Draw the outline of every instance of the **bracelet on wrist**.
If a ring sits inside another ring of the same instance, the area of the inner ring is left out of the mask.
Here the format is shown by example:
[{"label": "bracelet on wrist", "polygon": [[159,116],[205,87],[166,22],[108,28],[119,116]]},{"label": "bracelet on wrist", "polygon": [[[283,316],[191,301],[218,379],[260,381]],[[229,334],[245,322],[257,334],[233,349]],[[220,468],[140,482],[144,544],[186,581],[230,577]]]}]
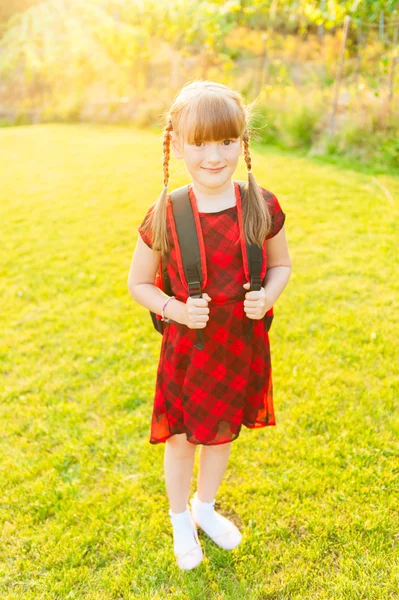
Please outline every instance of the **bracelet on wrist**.
[{"label": "bracelet on wrist", "polygon": [[162,308],[162,316],[161,320],[167,323],[170,323],[171,321],[171,319],[166,318],[164,314],[164,312],[165,308],[169,301],[177,297],[173,296],[172,296],[167,299]]}]

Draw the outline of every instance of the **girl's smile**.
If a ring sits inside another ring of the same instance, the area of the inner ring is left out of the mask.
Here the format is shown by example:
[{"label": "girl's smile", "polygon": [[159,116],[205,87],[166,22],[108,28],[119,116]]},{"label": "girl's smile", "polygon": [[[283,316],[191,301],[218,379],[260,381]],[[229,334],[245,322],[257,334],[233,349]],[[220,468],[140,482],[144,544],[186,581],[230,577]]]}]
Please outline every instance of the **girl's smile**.
[{"label": "girl's smile", "polygon": [[225,167],[221,167],[217,169],[209,168],[201,167],[204,169],[208,171],[209,172],[214,173],[218,173]]}]

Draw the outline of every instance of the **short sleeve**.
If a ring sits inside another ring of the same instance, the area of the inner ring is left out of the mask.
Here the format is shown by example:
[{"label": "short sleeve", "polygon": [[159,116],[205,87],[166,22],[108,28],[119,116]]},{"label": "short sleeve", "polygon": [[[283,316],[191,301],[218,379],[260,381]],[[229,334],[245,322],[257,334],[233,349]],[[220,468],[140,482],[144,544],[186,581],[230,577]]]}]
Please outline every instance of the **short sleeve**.
[{"label": "short sleeve", "polygon": [[278,200],[274,194],[263,188],[261,189],[265,195],[267,200],[270,213],[272,220],[272,225],[270,233],[266,237],[266,239],[270,239],[274,237],[281,230],[285,223],[286,215],[283,211],[281,206]]},{"label": "short sleeve", "polygon": [[148,210],[142,222],[138,228],[138,231],[141,237],[148,247],[152,248],[152,232],[149,228],[150,218],[155,206],[155,202]]}]

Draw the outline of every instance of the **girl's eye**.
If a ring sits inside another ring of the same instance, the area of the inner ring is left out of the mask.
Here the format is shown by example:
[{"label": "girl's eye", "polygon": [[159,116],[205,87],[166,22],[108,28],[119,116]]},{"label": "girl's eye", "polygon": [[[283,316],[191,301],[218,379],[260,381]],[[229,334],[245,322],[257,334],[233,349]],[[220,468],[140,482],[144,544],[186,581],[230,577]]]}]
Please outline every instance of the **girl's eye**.
[{"label": "girl's eye", "polygon": [[[227,145],[228,146],[235,142],[233,141],[235,140],[228,139],[223,141],[223,145]],[[197,147],[201,147],[204,142],[198,142],[194,144],[196,148]],[[225,142],[228,142],[228,144],[225,144]]]}]

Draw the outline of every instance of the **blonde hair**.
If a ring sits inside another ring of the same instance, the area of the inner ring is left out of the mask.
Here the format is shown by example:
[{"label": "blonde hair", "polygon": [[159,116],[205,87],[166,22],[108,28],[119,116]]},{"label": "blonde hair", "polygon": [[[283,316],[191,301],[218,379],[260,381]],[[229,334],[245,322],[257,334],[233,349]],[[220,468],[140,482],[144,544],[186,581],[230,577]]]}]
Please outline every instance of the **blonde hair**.
[{"label": "blonde hair", "polygon": [[175,132],[179,139],[185,140],[191,144],[208,141],[218,141],[231,138],[242,137],[244,158],[248,172],[248,182],[242,204],[245,240],[261,246],[271,229],[272,223],[271,215],[264,197],[252,174],[249,147],[250,130],[249,123],[253,104],[246,105],[241,94],[220,83],[204,80],[194,80],[183,87],[175,98],[170,109],[166,114],[166,124],[162,133],[163,145],[163,164],[164,188],[148,217],[143,224],[144,229],[152,231],[152,248],[166,254],[170,251],[167,233],[167,210],[171,130]]}]

